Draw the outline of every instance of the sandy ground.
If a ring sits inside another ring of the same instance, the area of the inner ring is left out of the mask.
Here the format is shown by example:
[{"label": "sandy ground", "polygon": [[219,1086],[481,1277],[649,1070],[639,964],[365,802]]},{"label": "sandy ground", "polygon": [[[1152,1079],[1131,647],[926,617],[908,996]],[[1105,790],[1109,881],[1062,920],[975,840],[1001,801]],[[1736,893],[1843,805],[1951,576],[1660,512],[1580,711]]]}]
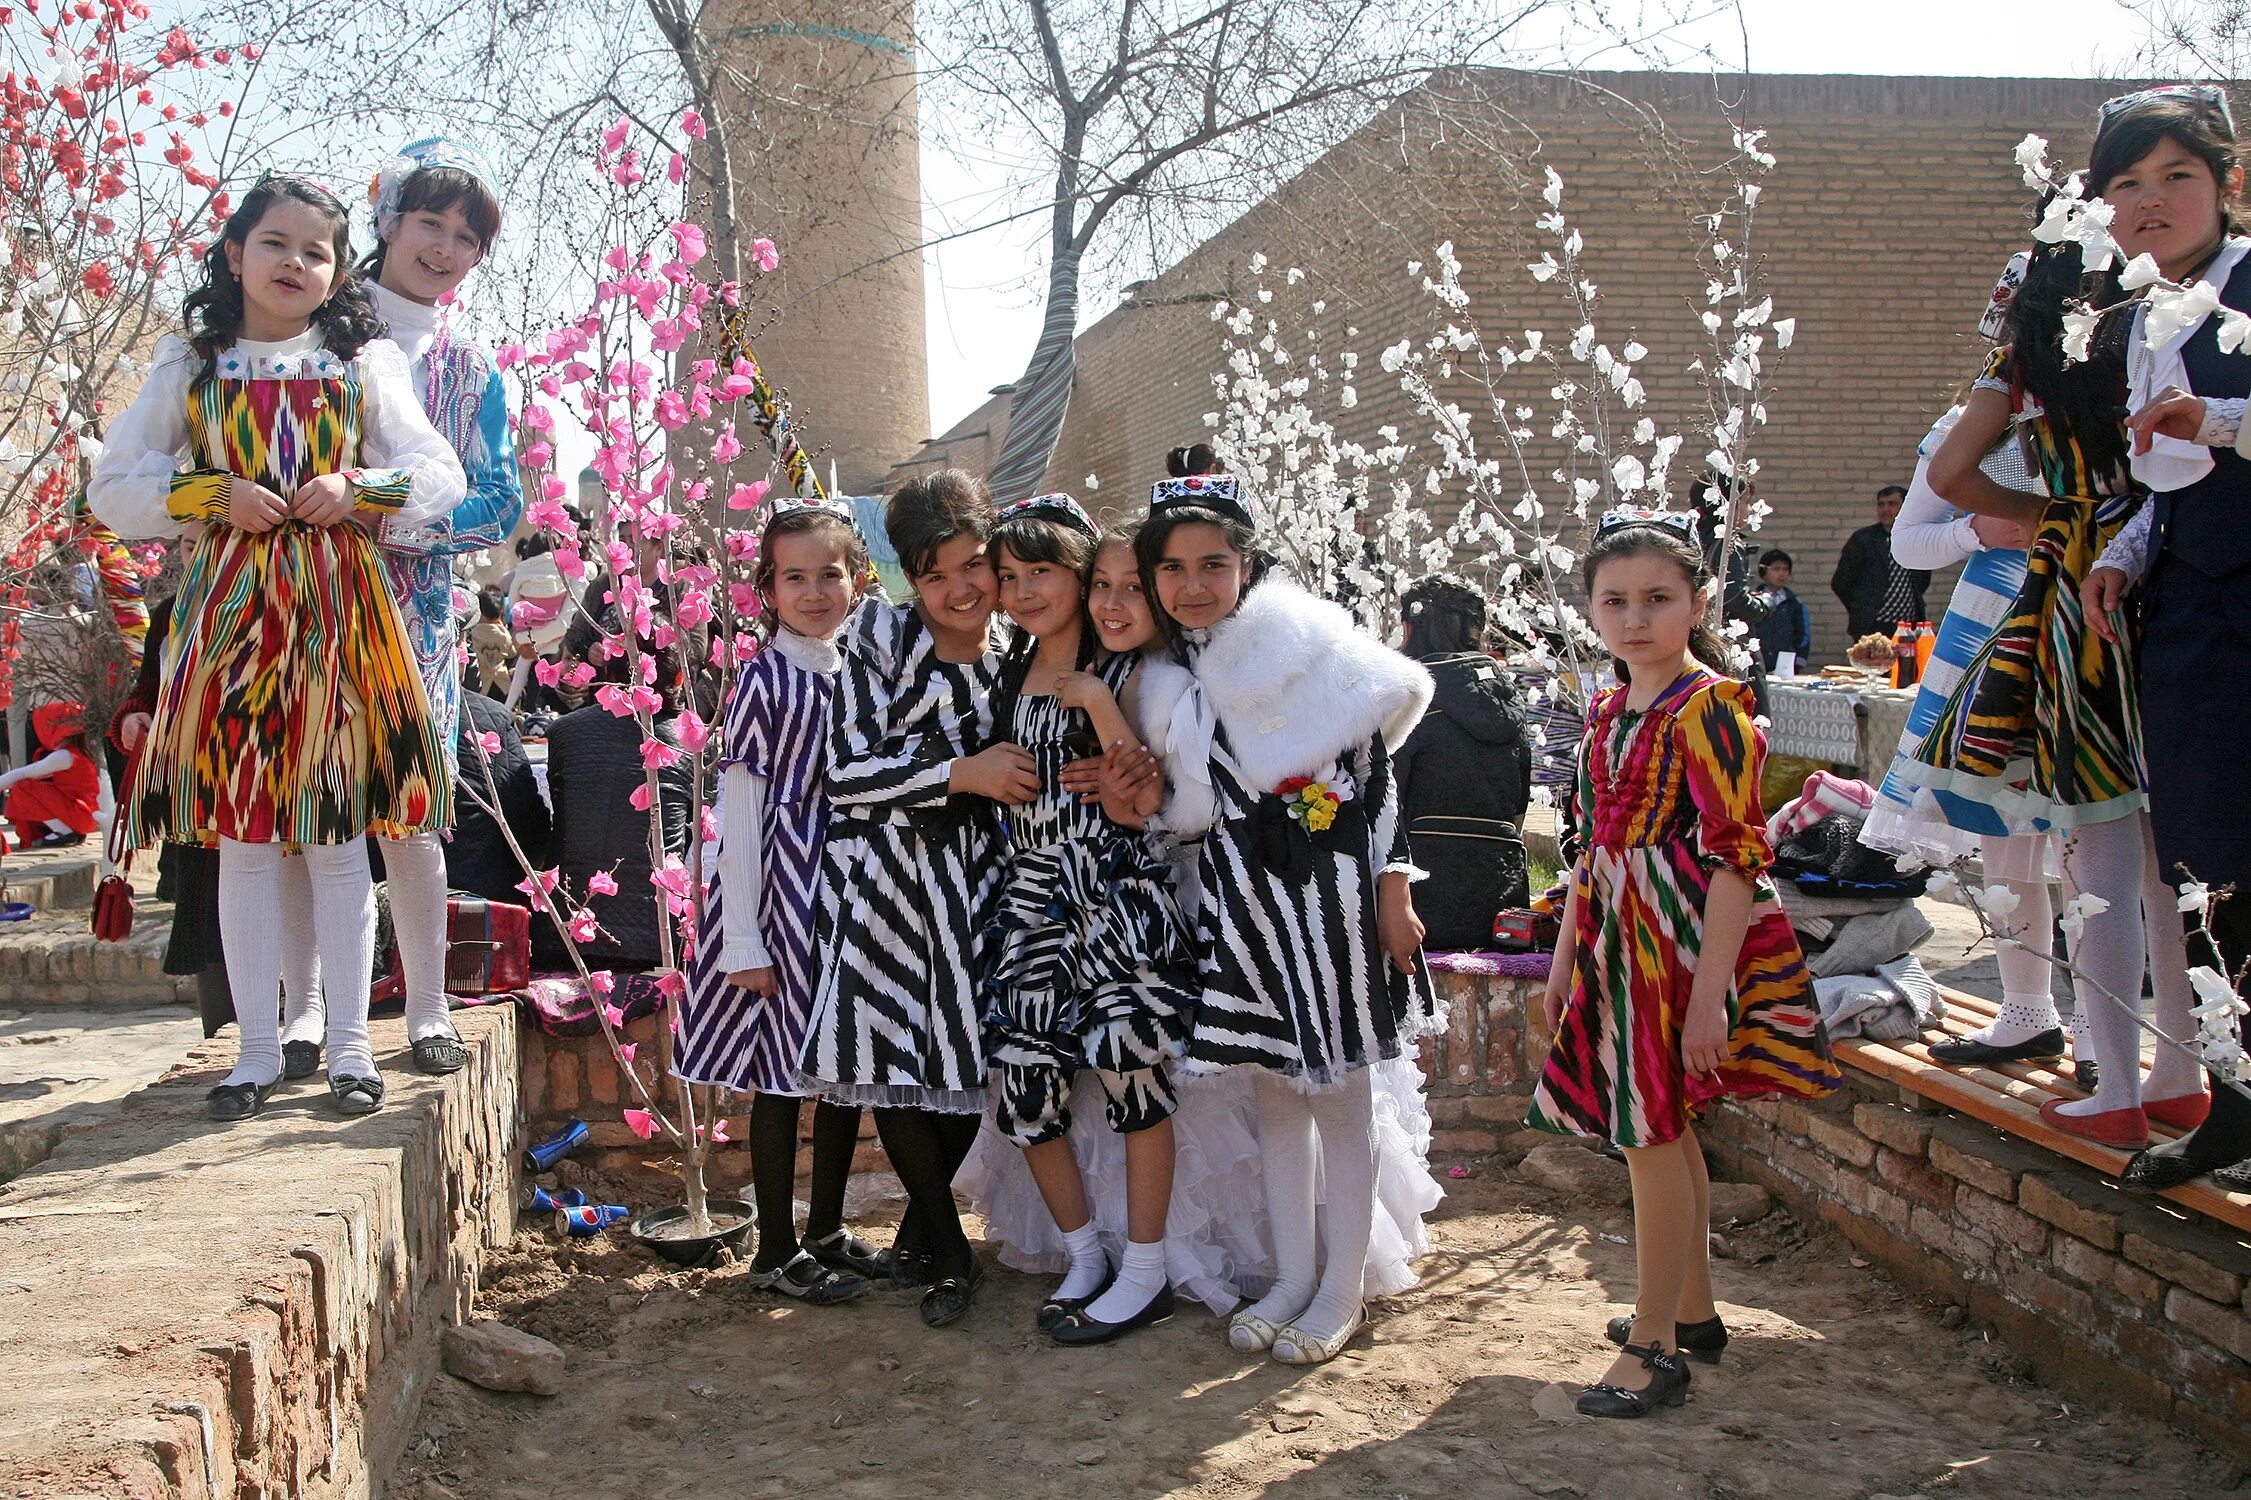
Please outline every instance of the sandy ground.
[{"label": "sandy ground", "polygon": [[[1331,1366],[1301,1372],[1231,1351],[1218,1321],[1199,1310],[1108,1349],[1058,1350],[1031,1328],[1046,1281],[996,1270],[962,1326],[924,1330],[908,1293],[884,1289],[846,1306],[813,1310],[742,1290],[738,1270],[668,1275],[622,1239],[564,1248],[532,1231],[488,1275],[484,1307],[567,1348],[570,1386],[557,1399],[494,1394],[440,1376],[390,1492],[410,1500],[586,1494],[657,1500],[661,1497],[1245,1497],[1664,1497],[2099,1496],[2205,1496],[2251,1489],[2251,1474],[2163,1427],[2035,1388],[2003,1345],[1898,1291],[1828,1234],[1808,1236],[1784,1213],[1729,1232],[1717,1284],[1734,1339],[1720,1367],[1699,1366],[1687,1408],[1637,1424],[1545,1417],[1534,1404],[1553,1383],[1591,1381],[1609,1362],[1599,1329],[1632,1295],[1628,1213],[1565,1203],[1487,1159],[1450,1185],[1420,1289],[1375,1306],[1375,1323]],[[857,1212],[879,1240],[895,1203]]]}]

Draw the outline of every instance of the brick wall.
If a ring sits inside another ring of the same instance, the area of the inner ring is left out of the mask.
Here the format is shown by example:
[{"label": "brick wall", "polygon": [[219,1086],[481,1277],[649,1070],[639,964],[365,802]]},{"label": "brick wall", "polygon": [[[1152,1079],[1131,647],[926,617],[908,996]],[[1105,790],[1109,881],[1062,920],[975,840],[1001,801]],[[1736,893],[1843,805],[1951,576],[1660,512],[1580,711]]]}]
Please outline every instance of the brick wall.
[{"label": "brick wall", "polygon": [[[1691,213],[1709,205],[1694,170],[1723,154],[1727,128],[1711,106],[1711,81],[1682,75],[1600,74],[1576,84],[1542,75],[1482,74],[1437,81],[1194,251],[1080,335],[1073,406],[1046,482],[1075,492],[1096,474],[1102,500],[1132,511],[1170,445],[1202,436],[1223,354],[1208,299],[1248,295],[1250,254],[1271,256],[1275,315],[1294,325],[1320,297],[1335,344],[1363,355],[1351,434],[1368,440],[1386,422],[1421,431],[1373,361],[1382,347],[1425,331],[1430,303],[1401,272],[1442,237],[1455,241],[1475,320],[1491,336],[1533,325],[1567,337],[1564,306],[1523,274],[1544,166],[1566,178],[1565,210],[1587,236],[1587,271],[1602,290],[1597,327],[1615,349],[1632,334],[1652,351],[1642,368],[1659,425],[1691,434],[1684,455],[1703,453],[1700,385],[1680,373],[1703,348]],[[1916,442],[1984,357],[1974,325],[2002,262],[2026,241],[2029,204],[2010,153],[2027,131],[2045,134],[2066,163],[2085,152],[2096,104],[2117,86],[2097,81],[1762,76],[1744,81],[1746,122],[1766,129],[1779,162],[1760,201],[1755,243],[1780,315],[1799,320],[1755,452],[1762,462],[1761,493],[1778,511],[1755,540],[1794,552],[1819,655],[1835,660],[1844,645],[1842,610],[1826,585],[1845,537],[1872,519],[1874,490],[1910,476]],[[988,469],[1007,426],[1007,396],[993,398],[894,472],[947,462]],[[1294,264],[1309,274],[1291,291],[1277,273]],[[1938,581],[1930,605],[1941,610],[1951,580]]]}]

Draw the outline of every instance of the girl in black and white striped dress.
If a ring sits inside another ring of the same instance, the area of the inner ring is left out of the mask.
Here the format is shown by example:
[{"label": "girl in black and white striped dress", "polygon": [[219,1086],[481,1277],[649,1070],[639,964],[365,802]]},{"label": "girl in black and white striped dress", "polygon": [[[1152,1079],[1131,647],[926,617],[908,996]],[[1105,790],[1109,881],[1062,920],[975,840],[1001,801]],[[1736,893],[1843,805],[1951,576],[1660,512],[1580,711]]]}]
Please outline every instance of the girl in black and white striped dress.
[{"label": "girl in black and white striped dress", "polygon": [[825,854],[825,959],[801,1067],[801,1083],[818,1097],[873,1106],[880,1139],[911,1200],[894,1259],[894,1277],[909,1285],[932,1281],[920,1311],[931,1327],[953,1322],[966,1311],[982,1272],[959,1222],[950,1183],[974,1139],[986,1096],[977,988],[977,938],[989,914],[1003,859],[996,805],[1026,802],[1038,791],[1032,758],[1017,746],[992,743],[992,695],[1000,667],[993,574],[985,550],[991,502],[980,480],[949,469],[912,481],[886,502],[885,530],[918,597],[903,609],[868,600],[844,633],[827,785],[832,812]]},{"label": "girl in black and white striped dress", "polygon": [[[1065,1244],[1071,1267],[1036,1319],[1060,1344],[1098,1344],[1171,1317],[1174,1295],[1167,1281],[1165,1229],[1173,1181],[1171,1060],[1178,1055],[1196,998],[1188,933],[1171,888],[1170,869],[1150,843],[1065,786],[1066,768],[1105,752],[1126,753],[1133,735],[1117,699],[1141,658],[1131,651],[1099,661],[1085,602],[1100,530],[1070,496],[1048,494],[1003,509],[991,543],[1002,603],[1021,633],[1006,662],[996,715],[1002,733],[1035,756],[1040,795],[1006,812],[1010,861],[984,949],[986,1030],[997,1131],[1020,1148]],[[1099,1081],[1108,1126],[1125,1139],[1127,1241],[1120,1265],[1110,1270],[1070,1139],[1073,1082],[1084,1073]],[[1156,811],[1157,784],[1151,780],[1141,818]]]},{"label": "girl in black and white striped dress", "polygon": [[[1195,677],[1196,711],[1172,713],[1164,826],[1177,837],[1201,836],[1201,1001],[1184,1065],[1193,1072],[1254,1068],[1277,1272],[1270,1292],[1230,1321],[1230,1342],[1292,1364],[1331,1360],[1363,1321],[1369,1238],[1378,1200],[1371,1067],[1401,1057],[1438,1024],[1436,1000],[1418,957],[1422,930],[1407,889],[1412,875],[1388,757],[1417,723],[1433,692],[1428,671],[1361,633],[1347,614],[1271,572],[1257,543],[1255,513],[1229,475],[1192,475],[1157,484],[1135,550],[1160,623]],[[1315,1245],[1315,1181],[1325,1184],[1325,1235]]]}]

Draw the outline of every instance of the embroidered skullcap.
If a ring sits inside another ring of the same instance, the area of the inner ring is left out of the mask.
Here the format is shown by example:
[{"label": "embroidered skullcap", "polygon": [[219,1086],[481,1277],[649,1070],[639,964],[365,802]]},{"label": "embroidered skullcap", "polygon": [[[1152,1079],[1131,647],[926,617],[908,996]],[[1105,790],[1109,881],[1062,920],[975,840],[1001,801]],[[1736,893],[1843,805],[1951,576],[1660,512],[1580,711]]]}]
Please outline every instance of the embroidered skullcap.
[{"label": "embroidered skullcap", "polygon": [[1257,506],[1243,492],[1237,479],[1232,475],[1212,473],[1178,476],[1159,481],[1152,486],[1149,510],[1152,519],[1167,511],[1185,508],[1206,509],[1238,521],[1256,532],[1261,524]]},{"label": "embroidered skullcap", "polygon": [[2030,251],[2019,251],[2010,258],[1992,292],[1978,325],[1980,336],[1997,341],[2004,336],[2009,311],[2023,283],[2029,267]]},{"label": "embroidered skullcap", "polygon": [[1030,518],[1047,519],[1076,529],[1099,541],[1102,534],[1099,526],[1074,497],[1056,491],[1013,502],[999,509],[994,518],[995,527],[1020,519]]},{"label": "embroidered skullcap", "polygon": [[381,166],[369,188],[378,235],[386,235],[396,226],[405,185],[415,173],[425,168],[451,168],[467,173],[498,199],[497,178],[480,152],[466,143],[448,137],[436,136],[416,140],[403,147]]},{"label": "embroidered skullcap", "polygon": [[1653,527],[1671,531],[1685,540],[1692,550],[1701,551],[1701,539],[1695,516],[1686,511],[1665,511],[1639,507],[1619,507],[1606,512],[1600,518],[1594,535],[1597,541],[1619,531],[1641,527]]},{"label": "embroidered skullcap", "polygon": [[856,532],[858,528],[855,510],[845,501],[830,497],[801,497],[784,495],[771,500],[763,525],[769,528],[777,521],[787,516],[800,513],[816,513],[830,516],[841,521]]}]

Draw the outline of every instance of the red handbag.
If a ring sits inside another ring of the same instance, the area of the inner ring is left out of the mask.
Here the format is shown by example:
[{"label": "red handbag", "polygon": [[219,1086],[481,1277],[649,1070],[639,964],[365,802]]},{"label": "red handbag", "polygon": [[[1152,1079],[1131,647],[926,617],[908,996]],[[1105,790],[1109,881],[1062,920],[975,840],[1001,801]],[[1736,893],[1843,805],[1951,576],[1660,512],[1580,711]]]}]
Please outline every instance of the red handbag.
[{"label": "red handbag", "polygon": [[[475,996],[523,989],[530,979],[529,931],[531,914],[526,907],[489,901],[471,896],[451,896],[447,902],[447,950],[445,988],[448,993]],[[402,960],[394,947],[389,971],[370,998],[376,1003],[405,994]]]},{"label": "red handbag", "polygon": [[[129,818],[128,807],[122,801],[114,807],[112,823],[104,849],[113,871],[100,881],[92,904],[91,923],[93,934],[99,942],[117,942],[125,940],[131,933],[135,913],[132,887],[129,879],[132,851],[121,847]],[[123,784],[131,789],[138,762],[137,753],[129,761]]]}]

